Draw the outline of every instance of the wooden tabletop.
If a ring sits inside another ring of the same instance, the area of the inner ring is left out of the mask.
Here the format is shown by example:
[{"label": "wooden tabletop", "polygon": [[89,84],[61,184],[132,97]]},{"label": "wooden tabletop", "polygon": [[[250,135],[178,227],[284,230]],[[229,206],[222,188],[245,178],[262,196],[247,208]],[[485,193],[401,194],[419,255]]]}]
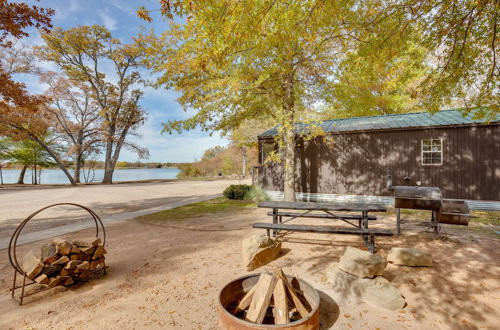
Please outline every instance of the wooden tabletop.
[{"label": "wooden tabletop", "polygon": [[371,212],[384,212],[388,209],[382,204],[367,203],[355,202],[357,203],[347,202],[328,203],[306,202],[298,202],[276,201],[266,201],[258,204],[258,207],[267,208],[290,209],[302,210],[333,211],[347,211],[360,212],[364,211]]}]

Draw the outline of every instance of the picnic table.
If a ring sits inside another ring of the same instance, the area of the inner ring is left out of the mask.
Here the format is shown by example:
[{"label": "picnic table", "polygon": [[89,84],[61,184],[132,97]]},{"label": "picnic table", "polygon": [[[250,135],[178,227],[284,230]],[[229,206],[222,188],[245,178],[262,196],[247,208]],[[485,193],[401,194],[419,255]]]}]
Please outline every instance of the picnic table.
[{"label": "picnic table", "polygon": [[[266,229],[269,236],[271,235],[271,230],[274,237],[281,230],[288,231],[326,233],[361,235],[367,248],[373,253],[375,252],[375,235],[389,236],[394,234],[390,230],[384,229],[369,229],[369,222],[378,219],[374,216],[370,216],[368,212],[387,212],[386,206],[380,204],[366,203],[350,203],[346,202],[328,203],[306,202],[266,201],[258,204],[258,207],[273,209],[267,214],[272,217],[272,223],[255,223],[252,227]],[[348,227],[338,227],[319,225],[309,225],[287,224],[289,222],[298,218],[307,218],[339,220],[350,226]],[[355,212],[360,214],[343,214],[337,212]]]}]

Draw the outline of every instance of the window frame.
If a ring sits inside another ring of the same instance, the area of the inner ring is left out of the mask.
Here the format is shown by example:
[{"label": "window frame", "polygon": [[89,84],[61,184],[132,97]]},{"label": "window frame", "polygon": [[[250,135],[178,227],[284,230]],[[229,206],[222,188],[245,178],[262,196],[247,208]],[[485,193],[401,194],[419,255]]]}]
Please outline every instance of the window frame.
[{"label": "window frame", "polygon": [[[444,139],[440,138],[428,138],[424,139],[421,139],[421,165],[424,166],[442,166],[443,164],[444,156],[443,143]],[[424,163],[424,154],[427,153],[436,153],[439,152],[440,154],[440,162],[438,163]],[[440,141],[440,151],[424,151],[424,141],[428,141],[429,139],[431,142],[431,149],[432,147],[432,141]]]}]

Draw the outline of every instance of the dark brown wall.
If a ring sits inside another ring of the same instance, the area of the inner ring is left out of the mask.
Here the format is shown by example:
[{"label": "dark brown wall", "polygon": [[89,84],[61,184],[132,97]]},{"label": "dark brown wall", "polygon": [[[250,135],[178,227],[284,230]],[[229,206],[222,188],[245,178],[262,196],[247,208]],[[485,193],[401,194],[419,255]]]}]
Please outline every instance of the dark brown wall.
[{"label": "dark brown wall", "polygon": [[[320,139],[302,143],[297,149],[297,191],[315,193],[373,195],[391,195],[386,189],[386,175],[388,166],[393,168],[393,185],[404,185],[403,178],[408,175],[415,181],[422,181],[422,185],[440,187],[445,198],[453,198],[477,200],[500,200],[500,126],[496,125],[482,126],[369,132],[333,134],[333,144],[329,146]],[[421,139],[443,139],[443,165],[438,166],[428,165],[421,165]],[[259,179],[264,188],[271,190],[282,190],[281,165],[265,165],[260,168]]]}]

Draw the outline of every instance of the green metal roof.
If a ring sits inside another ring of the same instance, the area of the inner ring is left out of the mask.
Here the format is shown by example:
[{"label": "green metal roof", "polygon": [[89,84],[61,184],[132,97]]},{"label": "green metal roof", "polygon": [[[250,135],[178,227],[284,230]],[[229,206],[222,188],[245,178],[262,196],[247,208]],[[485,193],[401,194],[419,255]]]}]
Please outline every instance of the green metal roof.
[{"label": "green metal roof", "polygon": [[[464,116],[457,110],[443,110],[432,114],[428,112],[383,115],[379,116],[354,117],[352,118],[328,120],[324,121],[319,124],[325,133],[346,132],[377,130],[403,129],[408,128],[421,128],[458,125],[477,124],[484,123],[484,120],[473,119],[472,115]],[[275,127],[259,135],[259,138],[273,137],[278,134]],[[299,124],[297,129],[305,128],[305,124]],[[499,115],[492,123],[498,123],[500,119]]]}]

